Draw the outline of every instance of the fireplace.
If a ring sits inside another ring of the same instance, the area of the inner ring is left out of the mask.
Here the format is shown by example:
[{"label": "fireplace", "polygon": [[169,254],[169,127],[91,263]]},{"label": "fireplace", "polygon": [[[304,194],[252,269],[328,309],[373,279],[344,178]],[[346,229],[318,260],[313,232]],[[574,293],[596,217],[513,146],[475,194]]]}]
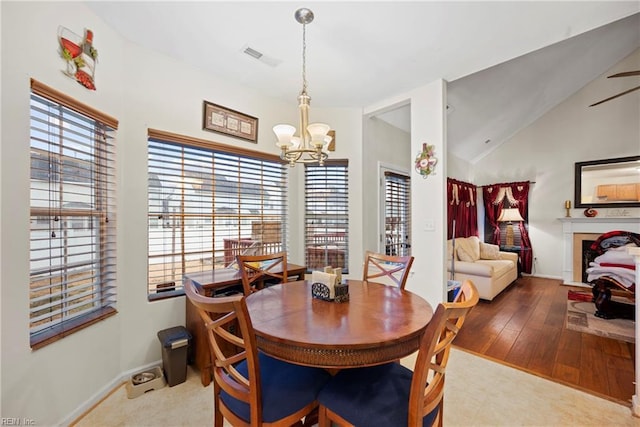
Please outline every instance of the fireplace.
[{"label": "fireplace", "polygon": [[[580,248],[582,256],[582,264],[580,272],[580,281],[584,283],[588,283],[588,277],[587,268],[589,268],[591,262],[593,262],[597,256],[594,252],[590,249],[595,240],[583,240],[581,248]],[[578,280],[575,278],[576,272],[574,268],[574,280]],[[574,255],[576,252],[576,248],[574,248]]]},{"label": "fireplace", "polygon": [[584,242],[594,241],[597,237],[606,232],[616,230],[625,230],[640,233],[640,218],[632,218],[628,217],[616,218],[576,218],[559,218],[563,225],[563,273],[562,277],[565,283],[577,285],[586,285],[586,277],[583,277],[584,268],[583,246]]},{"label": "fireplace", "polygon": [[588,266],[588,255],[587,251],[589,247],[602,233],[573,233],[573,246],[572,250],[573,256],[573,281],[578,282],[587,283],[587,275],[585,271]]}]

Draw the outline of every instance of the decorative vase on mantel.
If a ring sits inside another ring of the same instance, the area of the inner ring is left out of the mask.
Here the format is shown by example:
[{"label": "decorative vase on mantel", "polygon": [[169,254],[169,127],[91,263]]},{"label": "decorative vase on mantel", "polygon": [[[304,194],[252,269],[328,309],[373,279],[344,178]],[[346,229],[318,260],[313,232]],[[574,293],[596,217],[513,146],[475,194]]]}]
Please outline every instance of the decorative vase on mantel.
[{"label": "decorative vase on mantel", "polygon": [[595,217],[596,217],[598,213],[598,211],[592,208],[588,208],[584,210],[584,213],[585,217],[590,217],[588,218]]}]

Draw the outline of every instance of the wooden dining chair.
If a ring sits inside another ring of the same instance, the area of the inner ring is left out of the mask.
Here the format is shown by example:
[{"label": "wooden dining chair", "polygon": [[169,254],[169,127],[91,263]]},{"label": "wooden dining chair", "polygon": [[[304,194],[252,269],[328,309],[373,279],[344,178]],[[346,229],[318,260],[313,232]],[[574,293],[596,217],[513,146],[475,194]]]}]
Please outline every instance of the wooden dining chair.
[{"label": "wooden dining chair", "polygon": [[442,427],[443,417],[443,405],[445,373],[452,342],[461,328],[468,313],[479,301],[478,291],[471,281],[466,280],[462,285],[458,302],[439,304],[423,335],[413,371],[398,363],[392,363],[371,367],[341,370],[323,389],[317,398],[320,403],[319,412],[319,427],[328,427],[332,422],[340,426],[363,426],[372,427],[403,426],[412,427],[437,425]]},{"label": "wooden dining chair", "polygon": [[365,261],[363,271],[363,280],[366,280],[396,286],[404,290],[408,275],[414,259],[414,256],[393,256],[367,251],[365,254]]},{"label": "wooden dining chair", "polygon": [[301,420],[317,408],[317,394],[330,378],[327,370],[291,364],[268,356],[257,349],[255,335],[244,295],[236,295],[224,297],[207,297],[199,293],[196,284],[188,278],[185,282],[185,293],[198,312],[206,326],[212,358],[214,383],[214,427],[222,427],[225,418],[232,426],[283,426],[302,425]]},{"label": "wooden dining chair", "polygon": [[244,295],[247,296],[251,293],[261,289],[270,284],[277,283],[284,283],[288,281],[287,272],[287,256],[285,251],[272,254],[256,255],[237,255],[237,261],[238,267],[241,272]]}]

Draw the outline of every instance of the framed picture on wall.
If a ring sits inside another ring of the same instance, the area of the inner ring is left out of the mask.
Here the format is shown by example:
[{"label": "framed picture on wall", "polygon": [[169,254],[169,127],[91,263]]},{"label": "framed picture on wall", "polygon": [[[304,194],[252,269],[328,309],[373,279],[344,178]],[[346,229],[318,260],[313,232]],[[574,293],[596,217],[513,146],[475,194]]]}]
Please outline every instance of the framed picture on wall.
[{"label": "framed picture on wall", "polygon": [[257,143],[258,123],[258,118],[206,101],[203,102],[203,130],[215,132],[239,138]]}]

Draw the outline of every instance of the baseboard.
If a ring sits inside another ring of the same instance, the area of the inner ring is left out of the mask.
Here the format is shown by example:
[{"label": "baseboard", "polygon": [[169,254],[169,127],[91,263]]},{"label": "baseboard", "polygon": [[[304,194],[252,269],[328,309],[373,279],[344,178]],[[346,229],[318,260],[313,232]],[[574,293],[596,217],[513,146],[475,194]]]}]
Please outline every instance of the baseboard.
[{"label": "baseboard", "polygon": [[523,276],[526,277],[541,278],[545,279],[560,280],[561,282],[562,278],[563,277],[559,276],[550,275],[540,274],[532,274],[522,273]]},{"label": "baseboard", "polygon": [[61,421],[56,425],[65,426],[70,426],[75,424],[95,407],[121,386],[126,383],[133,374],[147,370],[156,366],[162,366],[162,359],[124,372],[105,385],[71,413],[69,414]]},{"label": "baseboard", "polygon": [[640,403],[638,397],[638,395],[633,395],[632,398],[632,412],[634,416],[639,417],[640,417]]}]

